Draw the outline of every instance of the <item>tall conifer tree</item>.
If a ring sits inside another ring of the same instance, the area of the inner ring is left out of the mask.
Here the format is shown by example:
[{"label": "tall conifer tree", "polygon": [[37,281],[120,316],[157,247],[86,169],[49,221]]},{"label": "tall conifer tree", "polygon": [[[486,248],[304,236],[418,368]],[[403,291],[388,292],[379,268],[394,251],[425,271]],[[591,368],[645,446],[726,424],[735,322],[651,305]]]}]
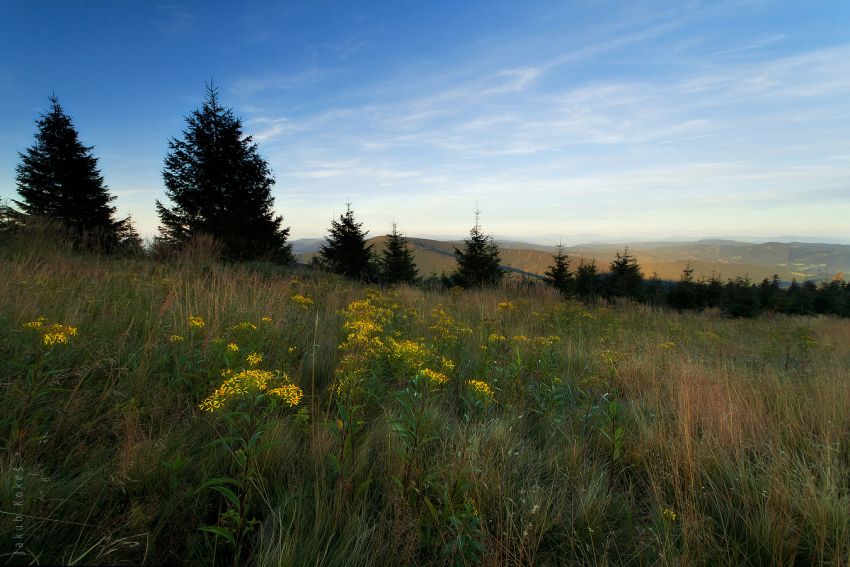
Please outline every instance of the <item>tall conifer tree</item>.
[{"label": "tall conifer tree", "polygon": [[279,263],[293,262],[291,246],[287,241],[290,228],[281,228],[282,217],[274,214],[271,190],[275,182],[267,163],[260,155],[257,144],[243,134],[241,120],[233,116],[232,109],[223,107],[219,102],[217,89],[207,84],[207,97],[201,108],[186,117],[187,126],[180,139],[171,138],[163,172],[167,197],[175,204],[170,208],[157,201],[156,206],[160,219],[162,240],[179,246],[198,234],[210,234],[222,243],[224,257],[236,260],[267,258]]},{"label": "tall conifer tree", "polygon": [[611,262],[610,269],[606,283],[606,292],[609,297],[627,297],[638,300],[642,299],[644,294],[643,283],[644,278],[636,259],[626,248],[624,254],[617,253],[615,259]]},{"label": "tall conifer tree", "polygon": [[598,287],[597,276],[598,272],[595,259],[586,260],[582,257],[576,271],[575,280],[575,289],[577,294],[590,302],[594,302],[596,297]]},{"label": "tall conifer tree", "polygon": [[567,296],[572,292],[573,282],[573,275],[569,269],[570,261],[568,257],[564,252],[564,245],[561,241],[556,248],[556,253],[553,257],[553,263],[544,274],[546,281],[551,285],[560,291],[563,296]]},{"label": "tall conifer tree", "polygon": [[387,234],[387,241],[380,260],[381,278],[386,284],[408,283],[413,284],[419,279],[417,266],[414,260],[412,251],[409,247],[406,238],[397,231],[397,225],[393,222],[391,234]]},{"label": "tall conifer tree", "polygon": [[480,211],[475,212],[476,222],[470,233],[470,238],[464,240],[464,251],[455,248],[454,252],[458,266],[452,277],[453,283],[466,288],[493,285],[501,281],[504,273],[500,266],[501,259],[498,245],[492,237],[483,233],[479,221]]},{"label": "tall conifer tree", "polygon": [[112,250],[133,231],[130,219],[116,220],[114,216],[116,208],[110,204],[115,200],[106,186],[93,153],[93,146],[86,146],[81,143],[71,118],[65,114],[56,96],[50,96],[51,109],[36,121],[38,130],[35,136],[35,144],[19,155],[21,160],[16,169],[17,190],[22,199],[13,201],[25,215],[48,218],[61,222],[70,232],[77,242],[86,234]]},{"label": "tall conifer tree", "polygon": [[357,223],[350,203],[346,203],[346,213],[339,216],[339,220],[333,220],[325,244],[320,247],[318,264],[329,270],[351,278],[362,279],[371,279],[373,275],[373,253],[372,246],[366,244],[366,236],[368,232],[362,230],[362,223]]}]

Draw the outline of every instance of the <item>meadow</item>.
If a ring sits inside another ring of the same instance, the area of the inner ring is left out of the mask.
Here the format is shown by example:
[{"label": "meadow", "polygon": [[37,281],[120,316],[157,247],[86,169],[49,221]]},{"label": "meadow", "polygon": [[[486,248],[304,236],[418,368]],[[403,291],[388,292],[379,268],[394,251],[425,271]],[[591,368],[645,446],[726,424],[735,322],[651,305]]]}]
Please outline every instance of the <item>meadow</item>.
[{"label": "meadow", "polygon": [[316,271],[258,264],[226,265],[192,253],[171,261],[83,256],[60,250],[11,251],[0,258],[0,440],[0,551],[8,563],[73,564],[408,565],[849,565],[850,553],[850,321],[827,317],[764,317],[732,321],[715,312],[681,313],[627,302],[589,306],[564,300],[547,288],[515,285],[472,291],[369,287]]}]

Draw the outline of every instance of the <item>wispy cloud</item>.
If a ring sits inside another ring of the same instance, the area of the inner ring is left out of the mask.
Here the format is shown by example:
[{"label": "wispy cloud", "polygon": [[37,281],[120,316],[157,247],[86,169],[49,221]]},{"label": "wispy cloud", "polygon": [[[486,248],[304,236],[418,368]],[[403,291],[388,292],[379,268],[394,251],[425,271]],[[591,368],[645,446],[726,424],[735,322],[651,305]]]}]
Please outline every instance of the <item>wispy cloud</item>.
[{"label": "wispy cloud", "polygon": [[254,78],[244,78],[237,81],[232,89],[234,93],[241,96],[257,94],[262,92],[271,91],[287,91],[307,86],[318,82],[326,75],[326,71],[318,68],[311,68],[301,71]]},{"label": "wispy cloud", "polygon": [[152,22],[160,32],[172,37],[179,37],[193,31],[195,20],[194,13],[187,8],[183,6],[175,4],[159,4],[155,9]]}]

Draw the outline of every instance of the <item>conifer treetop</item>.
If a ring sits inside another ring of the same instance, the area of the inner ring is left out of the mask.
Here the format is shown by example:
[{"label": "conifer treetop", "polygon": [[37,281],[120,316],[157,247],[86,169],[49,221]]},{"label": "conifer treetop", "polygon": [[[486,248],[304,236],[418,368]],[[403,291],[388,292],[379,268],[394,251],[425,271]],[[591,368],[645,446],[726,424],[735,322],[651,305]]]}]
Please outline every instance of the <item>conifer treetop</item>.
[{"label": "conifer treetop", "polygon": [[75,239],[80,239],[86,234],[95,236],[99,242],[110,248],[119,243],[132,227],[129,219],[117,220],[113,217],[116,209],[112,204],[116,197],[110,194],[98,166],[98,160],[93,154],[94,146],[83,145],[71,118],[65,113],[55,94],[49,97],[50,109],[36,120],[35,144],[18,154],[21,160],[16,169],[17,190],[22,199],[13,201],[24,215],[49,218],[59,221],[70,230]]},{"label": "conifer treetop", "polygon": [[340,215],[338,220],[332,219],[329,234],[325,238],[326,242],[320,248],[317,262],[326,269],[350,278],[363,279],[371,279],[374,270],[372,246],[366,244],[367,231],[362,231],[362,223],[357,222],[350,202],[346,202],[346,213]]},{"label": "conifer treetop", "polygon": [[258,146],[249,135],[243,133],[241,120],[219,102],[218,89],[207,83],[206,98],[201,107],[186,117],[186,125],[181,138],[171,138],[163,172],[166,196],[174,203],[170,208],[157,201],[157,210],[160,217],[162,240],[180,246],[196,235],[209,234],[222,242],[224,256],[237,260],[252,259],[265,257],[281,263],[294,261],[288,240],[289,228],[281,228],[282,217],[274,213],[271,191],[275,183],[267,162],[260,156]]},{"label": "conifer treetop", "polygon": [[392,222],[392,231],[387,235],[387,241],[380,260],[381,278],[385,284],[414,283],[419,279],[418,269],[414,260],[412,252],[404,235],[398,232],[397,223]]},{"label": "conifer treetop", "polygon": [[464,250],[455,248],[454,252],[458,266],[452,277],[453,283],[462,287],[478,287],[497,284],[502,278],[504,273],[500,266],[501,261],[499,248],[493,237],[483,233],[480,223],[480,210],[475,210],[475,224],[470,231],[470,237],[464,240]]}]

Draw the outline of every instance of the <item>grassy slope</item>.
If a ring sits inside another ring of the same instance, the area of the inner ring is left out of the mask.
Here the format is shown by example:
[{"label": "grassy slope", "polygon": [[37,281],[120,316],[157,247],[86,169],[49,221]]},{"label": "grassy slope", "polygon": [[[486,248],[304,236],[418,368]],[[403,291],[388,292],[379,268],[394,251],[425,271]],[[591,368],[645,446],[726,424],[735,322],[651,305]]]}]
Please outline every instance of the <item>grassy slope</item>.
[{"label": "grassy slope", "polygon": [[[217,476],[240,479],[247,515],[260,521],[247,536],[242,558],[263,565],[536,564],[846,564],[850,559],[850,387],[850,321],[825,318],[725,320],[711,314],[676,314],[634,305],[587,309],[544,292],[524,296],[510,289],[438,294],[405,287],[375,302],[394,312],[383,339],[418,339],[456,363],[449,382],[424,398],[411,398],[409,376],[371,361],[368,394],[339,411],[329,391],[341,358],[343,307],[367,294],[362,286],[319,274],[278,272],[269,267],[237,268],[202,262],[176,264],[59,256],[0,260],[0,371],[3,407],[0,505],[6,513],[0,519],[0,548],[6,553],[23,540],[24,559],[45,563],[234,562],[231,547],[197,527],[216,524],[228,501],[223,492],[199,488]],[[230,341],[264,354],[263,368],[284,369],[305,392],[306,415],[284,407],[269,414],[262,441],[273,443],[242,468],[233,442],[212,444],[245,428],[196,407],[220,382],[219,369],[238,360],[223,347]],[[46,349],[23,324],[40,316],[79,328],[69,344]],[[440,341],[432,313],[438,306],[469,332]],[[488,381],[495,393],[493,403],[479,403],[464,382],[472,378]],[[513,336],[561,338],[550,347]],[[242,320],[258,323],[257,331],[232,331]],[[316,301],[306,308],[290,299],[297,292]],[[204,329],[188,328],[190,314],[205,318]],[[416,445],[405,434],[412,419],[419,429]]]}]

